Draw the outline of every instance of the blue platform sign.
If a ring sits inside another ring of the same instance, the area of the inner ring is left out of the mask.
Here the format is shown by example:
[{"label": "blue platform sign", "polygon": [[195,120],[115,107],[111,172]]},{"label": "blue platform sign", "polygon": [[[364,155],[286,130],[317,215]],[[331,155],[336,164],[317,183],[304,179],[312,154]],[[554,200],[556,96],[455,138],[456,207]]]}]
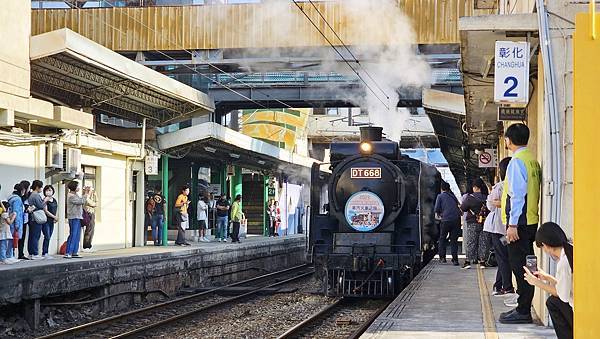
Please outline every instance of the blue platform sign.
[{"label": "blue platform sign", "polygon": [[527,104],[529,100],[529,42],[496,41],[495,48],[494,101],[498,103],[506,103]]},{"label": "blue platform sign", "polygon": [[345,207],[345,217],[350,227],[361,232],[366,232],[374,230],[383,220],[385,209],[382,200],[374,193],[366,191],[358,191],[351,196],[348,200]]}]

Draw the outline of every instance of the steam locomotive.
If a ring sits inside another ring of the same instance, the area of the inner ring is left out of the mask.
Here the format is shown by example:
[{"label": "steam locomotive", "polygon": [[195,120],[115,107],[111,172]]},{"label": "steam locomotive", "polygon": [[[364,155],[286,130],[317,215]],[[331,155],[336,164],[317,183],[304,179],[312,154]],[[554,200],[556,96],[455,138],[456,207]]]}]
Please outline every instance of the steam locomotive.
[{"label": "steam locomotive", "polygon": [[311,205],[309,243],[309,251],[325,294],[331,296],[353,296],[388,297],[396,295],[436,253],[439,231],[435,223],[434,210],[435,199],[440,190],[441,176],[435,167],[400,154],[399,144],[382,138],[382,127],[362,127],[360,142],[337,142],[331,144],[331,175],[324,174],[318,163],[313,166],[311,176]]}]

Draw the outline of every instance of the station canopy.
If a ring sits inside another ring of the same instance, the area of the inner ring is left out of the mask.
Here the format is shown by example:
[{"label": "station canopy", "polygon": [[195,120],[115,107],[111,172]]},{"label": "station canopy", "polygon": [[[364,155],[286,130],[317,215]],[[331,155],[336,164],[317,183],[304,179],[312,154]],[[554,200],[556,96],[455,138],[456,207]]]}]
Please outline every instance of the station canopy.
[{"label": "station canopy", "polygon": [[150,126],[163,126],[196,116],[202,115],[215,111],[214,102],[204,93],[131,60],[100,45],[68,29],[60,29],[31,37],[30,47],[31,69],[31,91],[33,95],[63,105],[76,108],[91,109],[91,113],[101,113],[140,123],[144,117]]},{"label": "station canopy", "polygon": [[320,161],[288,151],[266,142],[248,136],[213,122],[207,122],[160,135],[157,138],[159,148],[170,153],[177,152],[184,156],[210,163],[237,165],[247,169],[270,173],[274,172],[301,176],[305,179],[309,179],[308,172],[314,163],[321,163]]}]

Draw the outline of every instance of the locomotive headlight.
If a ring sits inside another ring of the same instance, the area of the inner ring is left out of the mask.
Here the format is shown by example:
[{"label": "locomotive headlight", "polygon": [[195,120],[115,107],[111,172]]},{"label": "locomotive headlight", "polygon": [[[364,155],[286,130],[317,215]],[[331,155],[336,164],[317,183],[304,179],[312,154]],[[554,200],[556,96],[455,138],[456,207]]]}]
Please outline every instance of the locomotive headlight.
[{"label": "locomotive headlight", "polygon": [[362,142],[359,147],[362,154],[371,154],[372,152],[372,144],[368,142]]}]

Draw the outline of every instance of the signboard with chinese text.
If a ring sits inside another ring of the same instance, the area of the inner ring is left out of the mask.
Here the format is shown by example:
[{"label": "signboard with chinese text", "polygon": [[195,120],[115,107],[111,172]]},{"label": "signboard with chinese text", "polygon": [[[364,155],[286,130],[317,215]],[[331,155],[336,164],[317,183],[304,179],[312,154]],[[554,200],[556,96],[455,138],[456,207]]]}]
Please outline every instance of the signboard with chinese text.
[{"label": "signboard with chinese text", "polygon": [[348,200],[345,206],[345,217],[348,225],[357,231],[364,232],[371,231],[381,224],[383,219],[385,210],[382,200],[374,193],[366,191],[360,191],[353,194]]},{"label": "signboard with chinese text", "polygon": [[498,121],[523,121],[527,120],[527,107],[498,107]]},{"label": "signboard with chinese text", "polygon": [[157,175],[159,174],[158,161],[159,157],[156,155],[146,155],[145,160],[145,174],[148,175]]},{"label": "signboard with chinese text", "polygon": [[500,103],[514,103],[527,104],[529,100],[529,42],[496,41],[495,50],[494,101]]}]

